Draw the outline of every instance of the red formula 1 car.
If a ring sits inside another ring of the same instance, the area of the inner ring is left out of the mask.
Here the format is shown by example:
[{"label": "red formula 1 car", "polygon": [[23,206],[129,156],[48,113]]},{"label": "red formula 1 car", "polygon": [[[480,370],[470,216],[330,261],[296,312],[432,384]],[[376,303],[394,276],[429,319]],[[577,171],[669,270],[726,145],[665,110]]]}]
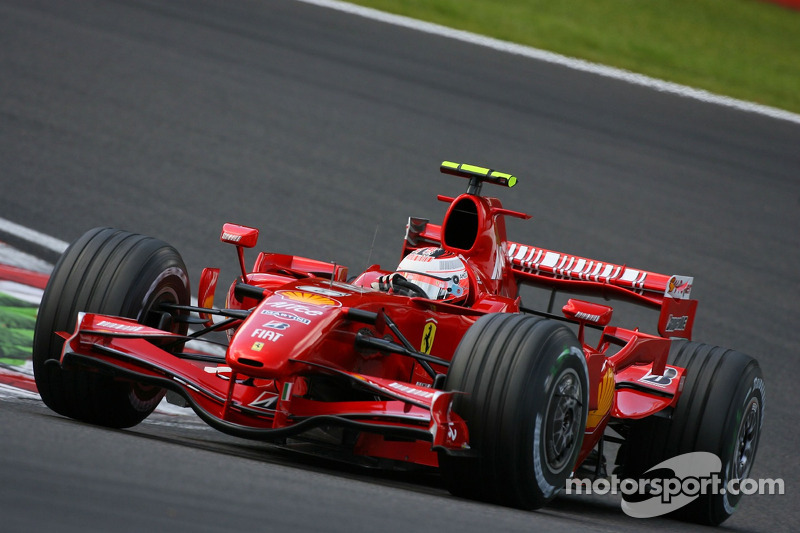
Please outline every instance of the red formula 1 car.
[{"label": "red formula 1 car", "polygon": [[[242,273],[229,288],[224,308],[213,305],[219,269],[204,269],[199,283],[199,306],[190,305],[189,281],[181,255],[163,241],[109,228],[92,229],[73,243],[57,263],[43,297],[36,328],[33,353],[36,382],[44,402],[59,414],[102,426],[131,427],[146,418],[166,395],[181,401],[212,427],[238,437],[291,444],[306,443],[384,465],[406,463],[437,467],[452,494],[528,509],[541,507],[554,497],[577,470],[605,476],[604,442],[619,444],[615,474],[635,479],[660,462],[688,452],[707,451],[719,457],[722,480],[745,479],[752,466],[763,418],[764,388],[759,365],[748,355],[690,341],[697,302],[690,299],[691,277],[659,274],[547,250],[506,240],[505,217],[530,218],[502,207],[498,199],[480,195],[484,183],[513,187],[516,177],[476,166],[443,162],[441,172],[469,179],[467,192],[455,198],[437,197],[450,205],[440,226],[423,219],[409,218],[400,267],[394,272],[375,266],[349,280],[345,267],[308,258],[261,252],[248,272],[242,250],[256,246],[258,230],[225,223],[220,240],[236,246]],[[518,291],[523,283],[572,294],[630,301],[660,310],[657,335],[611,326],[612,307],[570,298],[560,314],[523,307]],[[731,494],[703,494],[680,511],[689,520],[718,524],[733,512],[739,497]],[[225,336],[229,339],[224,356],[193,348],[197,340]],[[596,347],[584,339],[588,329],[598,330]]]}]

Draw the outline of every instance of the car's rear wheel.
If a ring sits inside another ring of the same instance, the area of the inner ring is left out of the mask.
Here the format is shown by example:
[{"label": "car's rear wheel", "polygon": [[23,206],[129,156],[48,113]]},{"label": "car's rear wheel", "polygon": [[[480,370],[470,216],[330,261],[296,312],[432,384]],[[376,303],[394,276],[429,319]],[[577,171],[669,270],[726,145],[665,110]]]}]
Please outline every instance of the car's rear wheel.
[{"label": "car's rear wheel", "polygon": [[176,250],[160,240],[110,228],[96,228],[86,233],[69,246],[55,266],[43,295],[35,328],[33,348],[33,362],[36,384],[44,403],[53,410],[65,416],[100,425],[120,428],[133,426],[149,415],[159,403],[164,393],[162,389],[122,380],[78,367],[63,368],[57,364],[65,341],[55,332],[74,330],[79,311],[127,317],[153,327],[168,327],[172,332],[186,334],[187,324],[170,320],[169,313],[161,313],[157,307],[162,303],[188,305],[190,298],[189,281],[183,260]]},{"label": "car's rear wheel", "polygon": [[478,453],[476,457],[455,457],[440,453],[441,472],[446,485],[452,494],[524,509],[540,508],[554,497],[571,474],[581,445],[586,423],[588,400],[588,375],[584,356],[573,332],[557,322],[527,315],[509,314],[492,314],[480,318],[469,330],[457,348],[446,382],[446,389],[467,393],[456,397],[453,408],[468,423],[470,446]]},{"label": "car's rear wheel", "polygon": [[[686,368],[686,376],[682,392],[670,419],[652,417],[631,424],[625,444],[621,447],[618,462],[625,477],[637,479],[645,477],[648,470],[666,460],[691,452],[708,452],[717,456],[721,462],[720,489],[724,488],[730,480],[748,478],[756,453],[764,417],[765,387],[759,364],[751,357],[739,352],[696,342],[674,340],[668,358],[669,364]],[[742,497],[727,490],[716,492],[708,488],[688,505],[671,512],[672,517],[701,524],[718,525],[732,515]]]}]

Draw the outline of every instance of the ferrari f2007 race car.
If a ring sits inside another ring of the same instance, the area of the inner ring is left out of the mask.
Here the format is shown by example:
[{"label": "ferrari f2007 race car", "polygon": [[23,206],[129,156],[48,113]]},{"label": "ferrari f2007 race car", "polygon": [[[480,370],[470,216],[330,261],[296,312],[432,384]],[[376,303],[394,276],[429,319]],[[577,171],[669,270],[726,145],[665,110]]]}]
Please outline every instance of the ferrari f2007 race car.
[{"label": "ferrari f2007 race car", "polygon": [[[344,266],[302,257],[260,251],[251,270],[245,266],[244,249],[257,246],[258,229],[232,224],[222,226],[221,241],[236,248],[242,274],[229,285],[224,306],[213,306],[220,270],[206,267],[199,280],[198,306],[190,304],[189,278],[180,253],[160,240],[110,228],[94,228],[72,243],[57,263],[45,291],[36,324],[33,357],[36,382],[44,403],[58,413],[89,423],[118,428],[134,426],[150,415],[165,395],[188,406],[208,425],[233,436],[285,444],[303,443],[381,465],[412,464],[439,469],[445,486],[455,495],[531,510],[549,503],[578,469],[596,476],[606,475],[604,442],[618,444],[615,474],[639,480],[653,465],[688,452],[707,452],[720,458],[723,482],[749,476],[763,421],[764,385],[758,363],[747,355],[690,340],[698,301],[691,299],[692,277],[651,272],[548,250],[506,239],[505,217],[530,218],[481,193],[483,184],[513,187],[518,178],[495,170],[445,161],[440,171],[469,180],[465,194],[437,199],[450,204],[440,225],[416,217],[408,220],[399,269],[386,271],[375,265],[350,278]],[[659,310],[657,333],[613,327],[611,306],[571,297],[559,312],[524,307],[519,294],[522,283],[587,297],[624,300]],[[686,519],[717,525],[733,513],[740,496],[729,493],[703,494],[678,512]],[[189,347],[214,336],[228,340],[224,355]],[[596,345],[586,340],[589,329],[599,338]]]}]

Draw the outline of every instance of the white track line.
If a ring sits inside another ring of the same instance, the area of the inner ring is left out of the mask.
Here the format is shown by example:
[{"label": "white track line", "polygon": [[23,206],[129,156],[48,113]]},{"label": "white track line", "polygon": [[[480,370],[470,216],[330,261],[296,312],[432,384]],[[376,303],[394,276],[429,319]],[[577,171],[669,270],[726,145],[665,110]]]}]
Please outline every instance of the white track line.
[{"label": "white track line", "polygon": [[64,252],[68,246],[68,243],[5,219],[0,217],[0,232],[5,232],[32,243],[37,244],[55,252],[60,254]]},{"label": "white track line", "polygon": [[785,110],[720,95],[706,91],[650,77],[625,70],[606,66],[523,45],[513,43],[402,16],[388,13],[336,0],[296,0],[296,1],[336,10],[373,20],[464,42],[569,68],[650,88],[655,90],[709,103],[800,124],[800,115]]}]

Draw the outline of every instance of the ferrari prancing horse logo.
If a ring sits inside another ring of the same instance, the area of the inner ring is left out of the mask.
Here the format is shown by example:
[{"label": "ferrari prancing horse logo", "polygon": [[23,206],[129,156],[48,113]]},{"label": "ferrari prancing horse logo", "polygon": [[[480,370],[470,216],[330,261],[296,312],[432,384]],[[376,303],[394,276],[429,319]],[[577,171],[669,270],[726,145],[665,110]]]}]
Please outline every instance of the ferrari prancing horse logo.
[{"label": "ferrari prancing horse logo", "polygon": [[423,332],[421,345],[420,350],[423,353],[430,355],[434,340],[436,332],[436,326],[435,322],[431,318],[425,325]]}]

